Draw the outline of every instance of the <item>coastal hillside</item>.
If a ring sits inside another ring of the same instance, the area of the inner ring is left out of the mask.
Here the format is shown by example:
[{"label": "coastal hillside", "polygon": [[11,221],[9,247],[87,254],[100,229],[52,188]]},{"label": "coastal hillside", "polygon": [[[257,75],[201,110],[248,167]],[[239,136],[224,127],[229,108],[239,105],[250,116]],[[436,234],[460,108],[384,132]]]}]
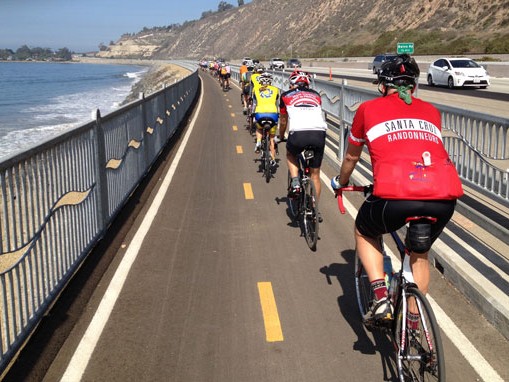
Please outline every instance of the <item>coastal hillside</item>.
[{"label": "coastal hillside", "polygon": [[320,57],[369,56],[385,51],[394,51],[398,42],[414,42],[416,54],[484,54],[509,53],[509,0],[448,0],[444,1],[418,0],[403,1],[399,0],[293,0],[289,1],[271,0],[254,0],[248,4],[223,11],[209,12],[199,20],[189,21],[181,25],[165,28],[146,28],[141,32],[123,36],[105,50],[97,54],[101,57],[166,59],[181,58],[224,57],[230,59],[239,58],[246,55],[266,60],[272,56]]}]

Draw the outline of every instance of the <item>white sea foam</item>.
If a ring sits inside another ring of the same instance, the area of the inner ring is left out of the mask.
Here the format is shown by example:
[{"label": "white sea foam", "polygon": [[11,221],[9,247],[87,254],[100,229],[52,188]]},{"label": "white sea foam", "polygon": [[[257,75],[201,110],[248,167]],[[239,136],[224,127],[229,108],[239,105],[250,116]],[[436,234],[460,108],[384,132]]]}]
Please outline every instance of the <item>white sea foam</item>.
[{"label": "white sea foam", "polygon": [[25,150],[51,138],[71,128],[90,122],[98,109],[103,116],[119,108],[120,104],[129,94],[133,85],[140,80],[147,69],[143,67],[140,71],[124,73],[124,78],[131,79],[121,84],[117,83],[113,86],[103,87],[96,87],[89,90],[46,98],[43,103],[20,109],[12,119],[16,121],[13,126],[0,126],[0,158],[12,155],[13,153]]}]

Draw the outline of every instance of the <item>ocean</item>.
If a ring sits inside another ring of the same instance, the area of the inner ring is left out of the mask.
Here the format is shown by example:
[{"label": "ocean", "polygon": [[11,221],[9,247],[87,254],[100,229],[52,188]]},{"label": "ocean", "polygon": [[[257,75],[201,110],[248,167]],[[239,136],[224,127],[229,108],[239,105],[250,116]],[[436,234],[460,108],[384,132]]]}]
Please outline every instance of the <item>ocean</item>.
[{"label": "ocean", "polygon": [[25,150],[70,128],[78,126],[93,120],[97,108],[103,116],[118,108],[120,104],[129,94],[133,86],[149,68],[142,66],[74,63],[0,62],[0,160],[16,152]]}]

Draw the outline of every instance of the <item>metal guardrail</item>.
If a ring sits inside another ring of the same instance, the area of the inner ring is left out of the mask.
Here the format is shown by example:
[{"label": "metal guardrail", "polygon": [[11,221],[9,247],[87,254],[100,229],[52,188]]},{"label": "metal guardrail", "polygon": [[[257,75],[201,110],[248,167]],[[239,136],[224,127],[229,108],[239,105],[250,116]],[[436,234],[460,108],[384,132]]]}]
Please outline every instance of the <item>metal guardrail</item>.
[{"label": "metal guardrail", "polygon": [[102,117],[98,110],[96,120],[72,130],[19,154],[7,158],[0,163],[0,372],[4,370],[67,282],[122,208],[133,191],[147,173],[194,103],[200,82],[195,66],[192,74],[176,83]]}]

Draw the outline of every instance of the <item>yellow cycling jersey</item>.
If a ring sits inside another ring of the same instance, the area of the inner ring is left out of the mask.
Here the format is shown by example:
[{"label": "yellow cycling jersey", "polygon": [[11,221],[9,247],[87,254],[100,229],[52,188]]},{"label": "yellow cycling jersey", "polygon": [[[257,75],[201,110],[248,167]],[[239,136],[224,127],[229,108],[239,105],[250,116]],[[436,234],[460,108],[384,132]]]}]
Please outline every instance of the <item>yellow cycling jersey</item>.
[{"label": "yellow cycling jersey", "polygon": [[256,107],[254,111],[256,113],[277,113],[278,109],[279,89],[271,85],[265,86],[258,85],[260,86],[254,88],[253,95],[256,100]]},{"label": "yellow cycling jersey", "polygon": [[251,75],[251,82],[253,86],[254,89],[260,86],[260,83],[258,82],[258,78],[260,75],[261,74],[256,72]]}]

